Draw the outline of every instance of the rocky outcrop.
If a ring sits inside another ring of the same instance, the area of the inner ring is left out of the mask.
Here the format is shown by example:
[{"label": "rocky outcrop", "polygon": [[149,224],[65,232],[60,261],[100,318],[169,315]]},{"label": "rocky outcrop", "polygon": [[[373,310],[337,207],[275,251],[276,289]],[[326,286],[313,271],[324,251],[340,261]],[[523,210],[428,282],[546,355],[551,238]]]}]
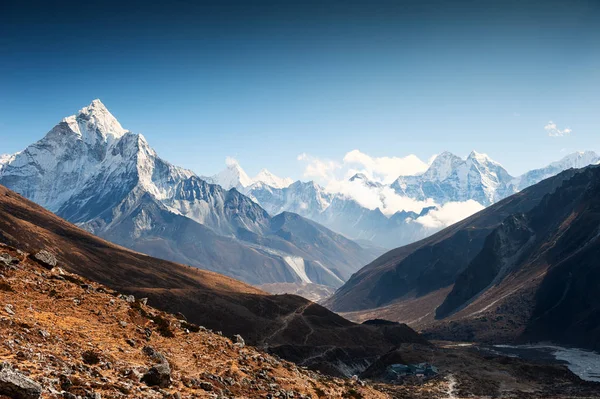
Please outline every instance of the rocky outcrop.
[{"label": "rocky outcrop", "polygon": [[13,369],[11,365],[7,363],[2,363],[0,366],[0,394],[16,399],[36,399],[40,397],[42,393],[42,389],[41,385],[30,379],[19,372]]},{"label": "rocky outcrop", "polygon": [[166,388],[170,386],[171,382],[171,369],[168,362],[162,362],[151,367],[148,372],[144,374],[141,380],[149,386],[157,386],[162,388]]}]

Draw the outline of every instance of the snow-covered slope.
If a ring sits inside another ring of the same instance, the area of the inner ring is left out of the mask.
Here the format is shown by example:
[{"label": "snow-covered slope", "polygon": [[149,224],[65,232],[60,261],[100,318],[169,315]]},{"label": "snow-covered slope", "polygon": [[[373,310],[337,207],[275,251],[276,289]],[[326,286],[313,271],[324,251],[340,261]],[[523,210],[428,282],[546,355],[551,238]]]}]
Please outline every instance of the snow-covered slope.
[{"label": "snow-covered slope", "polygon": [[286,188],[294,182],[291,178],[282,178],[275,175],[266,169],[262,169],[254,178],[250,178],[248,174],[244,170],[236,159],[228,157],[226,160],[226,169],[213,176],[203,178],[211,183],[219,185],[226,189],[236,188],[239,191],[244,193],[248,191],[251,186],[256,185],[266,185],[275,188]]},{"label": "snow-covered slope", "polygon": [[[365,194],[365,191],[353,190],[345,194],[330,192],[313,182],[304,183],[299,181],[285,188],[281,189],[264,184],[255,184],[247,189],[247,194],[271,213],[291,211],[316,221],[355,240],[365,240],[383,247],[392,248],[413,242],[431,235],[456,220],[448,217],[454,208],[459,208],[460,214],[467,215],[481,209],[481,205],[488,206],[514,193],[571,167],[577,168],[600,162],[600,158],[594,152],[574,153],[544,168],[532,171],[517,178],[512,177],[502,166],[486,155],[474,151],[465,159],[448,152],[440,153],[423,174],[411,176],[402,176],[389,186],[369,179],[366,175],[358,173],[349,178],[349,183],[369,191],[371,197],[381,199],[381,207],[367,207],[352,196],[352,191]],[[422,202],[422,209],[411,209],[390,213],[386,206],[389,200],[404,198]],[[397,197],[390,198],[391,189]]]},{"label": "snow-covered slope", "polygon": [[444,204],[450,202],[474,200],[483,205],[487,206],[517,191],[513,185],[513,178],[502,166],[485,155],[474,151],[464,160],[453,154],[445,152],[437,156],[429,168],[424,174],[415,176],[400,176],[391,186],[398,194],[419,200],[432,199],[438,204]]},{"label": "snow-covered slope", "polygon": [[294,181],[290,178],[282,178],[275,175],[266,169],[263,169],[252,179],[254,184],[264,184],[276,188],[284,188],[290,186]]},{"label": "snow-covered slope", "polygon": [[[338,286],[363,264],[371,260],[369,253],[353,242],[305,219],[294,219],[293,227],[284,233],[274,228],[277,221],[255,202],[235,189],[228,190],[218,185],[210,184],[189,171],[170,164],[159,157],[142,135],[126,131],[98,99],[74,115],[65,118],[42,139],[13,156],[3,158],[0,171],[0,183],[67,219],[108,240],[162,257],[225,273],[255,284],[283,282],[308,282]],[[242,187],[253,183],[236,162],[230,162],[226,173],[220,174],[223,180]],[[302,259],[306,271],[298,273],[299,260],[290,265],[289,258]]]},{"label": "snow-covered slope", "polygon": [[516,178],[514,184],[521,190],[539,182],[540,181],[555,175],[565,170],[572,168],[581,168],[592,164],[596,164],[600,163],[600,156],[592,151],[586,151],[584,152],[576,152],[568,155],[558,161],[554,162],[543,168],[532,170]]}]

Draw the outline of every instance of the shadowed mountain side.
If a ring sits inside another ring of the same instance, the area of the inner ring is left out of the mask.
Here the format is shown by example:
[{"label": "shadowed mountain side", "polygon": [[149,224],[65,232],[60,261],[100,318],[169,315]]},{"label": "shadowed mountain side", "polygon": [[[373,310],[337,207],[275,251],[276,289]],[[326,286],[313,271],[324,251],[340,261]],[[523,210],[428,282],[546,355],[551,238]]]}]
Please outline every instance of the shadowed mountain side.
[{"label": "shadowed mountain side", "polygon": [[[437,311],[437,318],[444,318],[456,312],[457,320],[468,319],[468,314],[482,314],[485,309],[495,310],[497,320],[493,319],[492,327],[503,326],[506,332],[513,330],[515,335],[522,333],[521,339],[532,341],[552,341],[596,349],[600,348],[600,302],[597,293],[600,288],[600,265],[598,261],[600,252],[600,167],[588,167],[567,181],[553,193],[545,197],[539,205],[526,214],[515,214],[506,219],[487,239],[484,248],[457,280],[452,291]],[[470,323],[471,334],[477,337],[484,326],[477,323]],[[510,296],[492,295],[488,293],[503,288],[509,292]],[[521,319],[511,329],[504,321]],[[509,296],[519,297],[518,301]]]},{"label": "shadowed mountain side", "polygon": [[[537,205],[547,193],[552,192],[566,180],[573,176],[578,170],[571,169],[556,176],[552,177],[507,198],[466,219],[451,226],[423,240],[390,251],[369,264],[353,275],[325,304],[332,310],[346,312],[371,309],[381,307],[403,298],[423,296],[454,284],[458,276],[482,249],[486,238],[505,218],[514,213],[527,212]],[[439,303],[431,309],[423,309],[425,314],[434,310]]]}]

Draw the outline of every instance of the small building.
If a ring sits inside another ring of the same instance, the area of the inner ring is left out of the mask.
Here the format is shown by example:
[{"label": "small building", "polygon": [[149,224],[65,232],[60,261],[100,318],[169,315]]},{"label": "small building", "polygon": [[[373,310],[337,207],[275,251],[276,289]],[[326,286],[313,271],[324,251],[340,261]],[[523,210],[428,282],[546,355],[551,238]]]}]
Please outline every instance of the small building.
[{"label": "small building", "polygon": [[393,364],[387,367],[387,373],[391,378],[397,379],[403,377],[411,376],[415,376],[423,378],[430,378],[435,376],[439,373],[438,369],[434,366],[430,364],[426,363],[421,363],[417,364]]}]

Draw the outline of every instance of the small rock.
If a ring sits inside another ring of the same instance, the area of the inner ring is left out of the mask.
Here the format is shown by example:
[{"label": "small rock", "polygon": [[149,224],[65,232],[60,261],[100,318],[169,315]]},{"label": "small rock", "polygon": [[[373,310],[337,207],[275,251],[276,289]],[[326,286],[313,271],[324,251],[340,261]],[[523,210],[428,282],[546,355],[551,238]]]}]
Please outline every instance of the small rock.
[{"label": "small rock", "polygon": [[63,391],[69,391],[73,384],[72,383],[72,382],[68,376],[64,374],[62,374],[59,376],[60,386]]},{"label": "small rock", "polygon": [[241,335],[237,334],[235,336],[234,334],[235,345],[241,347],[241,348],[245,347],[245,342]]},{"label": "small rock", "polygon": [[57,265],[57,260],[55,256],[49,252],[45,250],[40,251],[34,255],[34,259],[43,266],[49,269],[51,269]]},{"label": "small rock", "polygon": [[9,304],[7,304],[4,309],[9,315],[15,315],[14,309],[13,305]]},{"label": "small rock", "polygon": [[39,330],[39,334],[44,338],[48,338],[50,335],[51,334],[44,330]]},{"label": "small rock", "polygon": [[119,325],[124,328],[127,327],[128,323],[124,321],[119,321]]},{"label": "small rock", "polygon": [[5,395],[11,398],[20,399],[36,399],[40,397],[42,393],[42,389],[41,385],[18,372],[13,370],[11,366],[7,363],[2,363],[0,366],[0,394]]},{"label": "small rock", "polygon": [[200,381],[198,385],[200,388],[206,391],[211,391],[214,389],[212,383],[203,381]]},{"label": "small rock", "polygon": [[12,266],[17,264],[20,262],[18,258],[15,258],[10,255],[11,254],[4,253],[2,254],[0,254],[0,263],[4,264],[6,266]]},{"label": "small rock", "polygon": [[126,339],[126,343],[132,347],[135,347],[136,345],[136,341],[132,339],[128,338],[130,339]]},{"label": "small rock", "polygon": [[143,353],[149,357],[162,364],[164,364],[162,363],[168,364],[168,362],[165,356],[161,353],[157,351],[153,348],[150,346],[145,346],[142,350]]},{"label": "small rock", "polygon": [[169,364],[167,362],[163,363],[157,364],[150,368],[146,374],[142,378],[142,382],[146,383],[149,386],[158,386],[164,388],[168,387],[171,383],[171,372]]}]

